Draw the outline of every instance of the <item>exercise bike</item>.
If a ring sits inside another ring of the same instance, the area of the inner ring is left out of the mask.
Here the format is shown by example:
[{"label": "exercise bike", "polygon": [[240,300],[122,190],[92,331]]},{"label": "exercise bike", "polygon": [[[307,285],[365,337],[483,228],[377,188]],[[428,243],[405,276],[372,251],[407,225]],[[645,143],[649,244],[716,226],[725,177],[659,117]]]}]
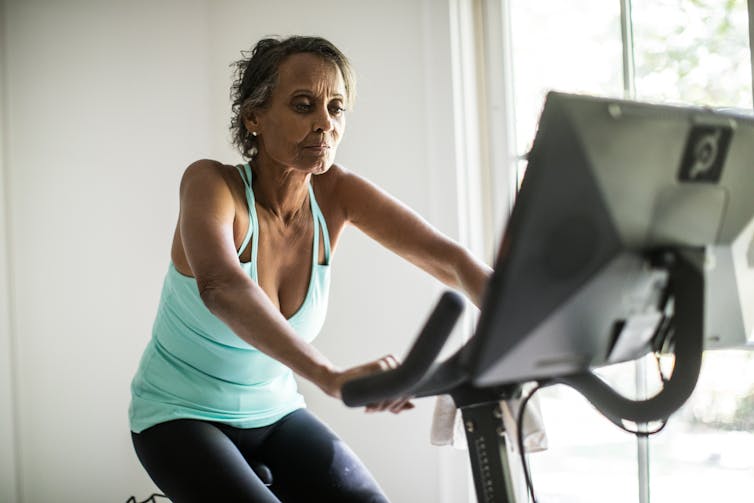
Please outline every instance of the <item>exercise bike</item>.
[{"label": "exercise bike", "polygon": [[[502,400],[521,397],[523,383],[566,384],[583,394],[601,413],[618,426],[666,421],[688,398],[696,386],[704,349],[750,346],[754,340],[754,199],[749,188],[754,177],[754,120],[751,116],[699,108],[661,105],[552,92],[548,94],[519,194],[505,229],[475,331],[459,350],[442,362],[436,361],[465,305],[462,297],[450,291],[443,294],[401,365],[397,368],[348,382],[342,389],[343,401],[353,408],[401,397],[451,396],[463,418],[477,499],[486,503],[515,502],[506,442],[516,441],[507,437],[499,405]],[[593,372],[599,367],[636,359],[652,352],[676,355],[673,372],[658,395],[636,401],[622,396]]]}]

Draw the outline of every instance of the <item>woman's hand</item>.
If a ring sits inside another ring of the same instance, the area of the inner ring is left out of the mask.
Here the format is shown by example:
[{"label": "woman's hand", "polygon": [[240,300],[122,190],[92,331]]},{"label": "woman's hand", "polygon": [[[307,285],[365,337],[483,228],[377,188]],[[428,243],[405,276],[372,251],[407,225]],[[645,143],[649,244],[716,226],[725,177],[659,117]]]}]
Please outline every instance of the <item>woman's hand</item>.
[{"label": "woman's hand", "polygon": [[[341,398],[341,388],[346,382],[356,378],[381,372],[393,369],[398,366],[398,360],[392,355],[388,355],[377,360],[342,371],[333,371],[327,383],[321,388],[329,395],[339,399]],[[416,406],[411,402],[409,397],[404,397],[397,399],[383,401],[377,404],[371,404],[366,407],[366,412],[376,412],[388,410],[396,414],[406,410],[412,409]]]}]

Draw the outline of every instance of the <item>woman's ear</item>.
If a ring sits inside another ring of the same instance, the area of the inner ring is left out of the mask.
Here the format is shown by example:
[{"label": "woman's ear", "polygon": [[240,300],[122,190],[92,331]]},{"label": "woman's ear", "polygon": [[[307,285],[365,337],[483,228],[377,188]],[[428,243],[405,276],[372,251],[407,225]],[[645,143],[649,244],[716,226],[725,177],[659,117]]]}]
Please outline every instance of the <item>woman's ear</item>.
[{"label": "woman's ear", "polygon": [[251,112],[245,116],[243,120],[244,125],[247,131],[254,136],[258,133],[258,129],[259,125],[258,119],[255,112]]}]

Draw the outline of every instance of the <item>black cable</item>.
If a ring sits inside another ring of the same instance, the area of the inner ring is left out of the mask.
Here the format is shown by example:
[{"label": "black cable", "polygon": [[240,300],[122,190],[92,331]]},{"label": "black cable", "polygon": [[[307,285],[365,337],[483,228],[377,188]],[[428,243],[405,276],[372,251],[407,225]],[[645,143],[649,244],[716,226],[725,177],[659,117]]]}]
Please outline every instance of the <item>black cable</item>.
[{"label": "black cable", "polygon": [[523,425],[523,420],[527,405],[532,396],[544,386],[544,383],[537,383],[537,384],[522,401],[519,409],[517,421],[517,436],[518,446],[528,492],[531,498],[531,503],[537,503],[530,472],[524,448]]},{"label": "black cable", "polygon": [[663,385],[666,385],[669,379],[665,375],[663,372],[661,363],[660,358],[660,353],[655,351],[654,355],[657,369],[659,377]]},{"label": "black cable", "polygon": [[[537,384],[527,395],[522,401],[518,414],[517,421],[517,441],[528,492],[531,498],[531,503],[537,503],[536,497],[534,491],[531,475],[524,448],[523,429],[523,421],[526,410],[526,406],[535,393],[545,386],[552,383],[546,381],[544,382],[537,382]],[[645,438],[656,434],[662,431],[668,423],[667,417],[656,429],[649,431],[632,430],[621,424],[613,423],[621,429],[638,437]],[[657,359],[658,369],[663,383],[667,381],[660,366],[659,358]]]},{"label": "black cable", "polygon": [[140,502],[136,500],[135,496],[131,496],[126,502],[127,503],[157,503],[156,497],[157,498],[163,498],[167,500],[168,499],[165,495],[157,493],[153,493],[146,499]]},{"label": "black cable", "polygon": [[626,432],[634,435],[638,437],[648,437],[656,434],[660,432],[664,429],[667,424],[668,420],[666,419],[662,421],[661,425],[654,430],[650,431],[646,431],[634,430],[621,425],[616,425],[620,428]]}]

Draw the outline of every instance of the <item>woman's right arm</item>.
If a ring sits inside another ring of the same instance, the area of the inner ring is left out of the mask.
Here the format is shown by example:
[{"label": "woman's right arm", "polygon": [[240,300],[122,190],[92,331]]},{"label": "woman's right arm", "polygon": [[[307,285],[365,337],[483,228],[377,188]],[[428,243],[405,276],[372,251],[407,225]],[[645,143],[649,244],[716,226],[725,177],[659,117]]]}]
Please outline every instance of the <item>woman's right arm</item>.
[{"label": "woman's right arm", "polygon": [[314,346],[300,339],[264,292],[241,268],[236,251],[233,228],[236,208],[232,192],[217,163],[210,161],[197,161],[187,169],[181,182],[180,195],[179,235],[186,260],[196,281],[201,298],[209,310],[246,342],[290,368],[299,375],[311,381],[332,396],[338,371]]},{"label": "woman's right arm", "polygon": [[200,295],[207,308],[243,340],[288,367],[298,375],[312,382],[330,395],[339,399],[341,384],[354,377],[390,368],[392,362],[386,358],[344,371],[339,370],[313,346],[300,338],[265,293],[240,267],[235,243],[233,227],[236,208],[231,189],[223,175],[218,162],[210,161],[197,161],[187,169],[181,181],[180,196],[179,235],[185,257],[192,274],[196,279]]}]

